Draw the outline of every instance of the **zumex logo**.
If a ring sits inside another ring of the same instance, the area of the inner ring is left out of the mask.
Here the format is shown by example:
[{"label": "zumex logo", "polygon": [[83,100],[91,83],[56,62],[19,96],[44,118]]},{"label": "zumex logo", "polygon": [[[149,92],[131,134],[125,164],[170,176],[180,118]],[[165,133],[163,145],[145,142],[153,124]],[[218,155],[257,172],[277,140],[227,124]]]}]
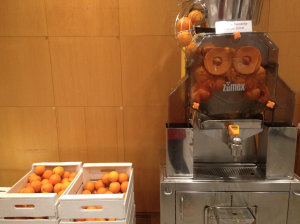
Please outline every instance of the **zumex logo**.
[{"label": "zumex logo", "polygon": [[245,91],[245,84],[231,84],[231,82],[225,82],[227,83],[222,86],[224,86],[223,91]]}]

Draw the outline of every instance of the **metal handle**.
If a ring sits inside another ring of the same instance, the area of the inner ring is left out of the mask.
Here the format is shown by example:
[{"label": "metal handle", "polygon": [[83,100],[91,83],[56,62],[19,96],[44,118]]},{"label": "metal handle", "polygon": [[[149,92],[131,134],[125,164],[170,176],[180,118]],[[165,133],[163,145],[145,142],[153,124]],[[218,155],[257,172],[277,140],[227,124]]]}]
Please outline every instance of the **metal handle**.
[{"label": "metal handle", "polygon": [[298,191],[294,191],[293,194],[297,196],[300,196],[300,192]]},{"label": "metal handle", "polygon": [[181,195],[181,219],[183,220],[184,219],[183,208],[183,202],[184,198],[183,200],[183,195]]}]

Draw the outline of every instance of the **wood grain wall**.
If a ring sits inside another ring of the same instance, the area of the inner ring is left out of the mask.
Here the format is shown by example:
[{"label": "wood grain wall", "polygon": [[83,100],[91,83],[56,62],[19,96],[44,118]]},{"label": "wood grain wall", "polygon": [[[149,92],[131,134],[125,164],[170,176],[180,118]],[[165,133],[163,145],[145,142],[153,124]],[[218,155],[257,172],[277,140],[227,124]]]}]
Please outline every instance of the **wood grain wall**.
[{"label": "wood grain wall", "polygon": [[[30,169],[32,163],[46,161],[118,162],[132,162],[135,169],[135,197],[138,212],[159,212],[159,148],[165,147],[165,123],[167,119],[167,92],[180,79],[180,49],[176,45],[173,34],[175,17],[181,9],[175,0],[0,0],[0,182],[0,186],[11,186]],[[300,122],[300,68],[298,64],[300,57],[300,28],[299,24],[300,4],[299,0],[265,0],[261,22],[254,30],[267,32],[280,48],[280,74],[295,91],[298,97],[294,124]]]}]

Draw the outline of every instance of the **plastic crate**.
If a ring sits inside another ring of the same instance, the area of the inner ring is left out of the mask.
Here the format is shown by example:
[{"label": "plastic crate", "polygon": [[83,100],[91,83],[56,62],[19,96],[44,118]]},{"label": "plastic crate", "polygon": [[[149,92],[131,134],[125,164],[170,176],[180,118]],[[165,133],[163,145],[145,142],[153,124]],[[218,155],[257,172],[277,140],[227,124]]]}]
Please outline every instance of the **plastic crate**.
[{"label": "plastic crate", "polygon": [[[59,198],[60,204],[58,208],[59,214],[59,218],[63,220],[67,220],[85,218],[114,218],[124,220],[119,223],[126,223],[125,220],[128,217],[130,208],[134,203],[133,172],[132,163],[87,163],[83,165],[82,172],[78,174],[78,177],[69,190],[64,192],[64,194]],[[86,194],[81,194],[84,188],[85,183],[89,181],[95,181],[102,179],[102,175],[113,170],[117,171],[118,173],[125,172],[129,177],[129,182],[125,199],[123,194],[94,194],[90,195]],[[82,209],[83,206],[102,206],[104,209]]]},{"label": "plastic crate", "polygon": [[21,220],[17,220],[3,219],[5,220],[1,220],[0,223],[11,224],[59,224],[59,220],[42,219],[33,219]]},{"label": "plastic crate", "polygon": [[11,188],[8,187],[0,187],[0,195],[5,193]]},{"label": "plastic crate", "polygon": [[[31,223],[29,222],[42,223],[57,223],[58,215],[57,209],[59,201],[56,193],[49,193],[45,194],[41,193],[34,193],[20,194],[19,192],[28,182],[28,176],[35,171],[34,170],[37,165],[44,165],[47,169],[51,169],[51,170],[57,166],[62,166],[67,170],[71,172],[76,172],[80,173],[82,170],[82,162],[69,162],[61,163],[36,163],[32,165],[32,170],[29,172],[11,188],[5,193],[0,195],[0,223],[17,223],[24,222]],[[14,220],[4,219],[4,217],[49,217],[49,219],[41,220]],[[34,207],[22,208],[16,208],[15,205],[34,205]],[[70,189],[77,179],[79,175],[77,175],[66,190]]]},{"label": "plastic crate", "polygon": [[[130,209],[129,207],[128,215],[126,219],[115,219],[117,220],[112,223],[116,224],[135,224],[136,220],[135,219],[136,212],[135,214],[135,204],[131,204]],[[73,224],[75,222],[74,219],[69,219],[71,220],[61,220],[60,224]],[[84,221],[84,223],[90,223],[90,222],[95,224],[108,223],[105,221]],[[134,195],[132,195],[132,199],[134,202]]]}]

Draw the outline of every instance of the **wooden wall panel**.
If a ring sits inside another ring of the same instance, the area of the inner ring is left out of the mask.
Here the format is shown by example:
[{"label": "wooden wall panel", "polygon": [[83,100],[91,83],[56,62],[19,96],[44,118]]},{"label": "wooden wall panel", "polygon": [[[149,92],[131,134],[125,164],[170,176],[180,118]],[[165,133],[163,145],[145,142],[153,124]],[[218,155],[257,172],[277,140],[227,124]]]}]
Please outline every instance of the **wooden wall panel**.
[{"label": "wooden wall panel", "polygon": [[263,8],[262,9],[260,21],[259,25],[253,27],[253,31],[262,32],[268,32],[269,19],[270,11],[270,4],[271,0],[264,0],[263,4]]},{"label": "wooden wall panel", "polygon": [[46,17],[44,0],[0,0],[0,13],[1,17],[0,22],[0,36],[47,36],[47,32]]},{"label": "wooden wall panel", "polygon": [[54,87],[56,103],[57,106],[122,106],[121,68],[120,61],[120,40],[115,37],[54,37],[50,39],[50,45],[52,61],[52,68],[54,83]]},{"label": "wooden wall panel", "polygon": [[167,120],[167,107],[124,107],[124,135],[125,157],[125,161],[129,161],[133,163],[133,166],[136,171],[135,182],[135,196],[137,212],[159,212],[159,194],[160,190],[159,185],[159,148],[166,146],[166,135],[165,124]]},{"label": "wooden wall panel", "polygon": [[300,72],[300,67],[298,66],[299,62],[300,54],[300,32],[292,32],[287,34],[283,32],[278,33],[269,33],[270,38],[272,39],[279,48],[279,74],[283,79],[294,91],[297,94],[296,103],[300,105],[300,80],[299,76]]},{"label": "wooden wall panel", "polygon": [[175,38],[172,36],[132,36],[128,37],[121,37],[122,77],[124,106],[167,106],[167,98],[170,90],[180,78],[180,67],[181,65],[180,61],[181,57],[180,49],[176,44]]},{"label": "wooden wall panel", "polygon": [[48,23],[49,36],[119,36],[119,5],[118,0],[46,0],[47,19]]},{"label": "wooden wall panel", "polygon": [[11,169],[13,170],[4,169],[0,169],[0,186],[3,187],[11,187],[15,184],[26,174],[30,171],[30,167],[29,169],[23,170],[17,170]]},{"label": "wooden wall panel", "polygon": [[[177,14],[181,11],[181,6],[178,6],[176,1],[172,0],[153,0],[149,1],[141,0],[119,0],[120,8],[120,36],[129,35],[174,35],[174,29],[175,21]],[[133,40],[131,44],[135,43]]]},{"label": "wooden wall panel", "polygon": [[[160,212],[160,173],[158,169],[134,169],[134,189],[136,209],[136,212]],[[153,164],[157,164],[155,160]],[[155,224],[159,224],[159,221],[158,223]]]},{"label": "wooden wall panel", "polygon": [[0,37],[0,102],[0,106],[54,106],[54,100],[50,61],[48,40],[43,37]]},{"label": "wooden wall panel", "polygon": [[[0,115],[1,119],[0,132],[1,139],[0,144],[1,153],[0,162],[0,170],[7,170],[10,172],[14,172],[20,170],[31,169],[31,165],[36,162],[59,161],[58,147],[55,111],[52,107],[0,107]],[[10,180],[3,180],[0,177],[0,186],[3,186],[1,181],[10,182]],[[11,177],[14,182],[16,177],[12,176]]]},{"label": "wooden wall panel", "polygon": [[[299,19],[300,9],[300,1],[298,0],[290,0],[286,1],[282,0],[271,0],[270,3],[270,9],[269,28],[269,32],[283,32],[296,31],[300,31]],[[287,33],[286,36],[288,36]]]},{"label": "wooden wall panel", "polygon": [[73,161],[78,161],[87,162],[87,152],[86,131],[85,116],[85,112],[83,107],[58,107],[57,110],[58,128],[60,161],[64,162]]},{"label": "wooden wall panel", "polygon": [[85,107],[86,121],[87,138],[88,156],[88,161],[93,163],[108,162],[118,162],[118,152],[119,148],[118,139],[118,126],[123,124],[118,123],[120,114],[118,114],[122,112],[119,107]]}]

